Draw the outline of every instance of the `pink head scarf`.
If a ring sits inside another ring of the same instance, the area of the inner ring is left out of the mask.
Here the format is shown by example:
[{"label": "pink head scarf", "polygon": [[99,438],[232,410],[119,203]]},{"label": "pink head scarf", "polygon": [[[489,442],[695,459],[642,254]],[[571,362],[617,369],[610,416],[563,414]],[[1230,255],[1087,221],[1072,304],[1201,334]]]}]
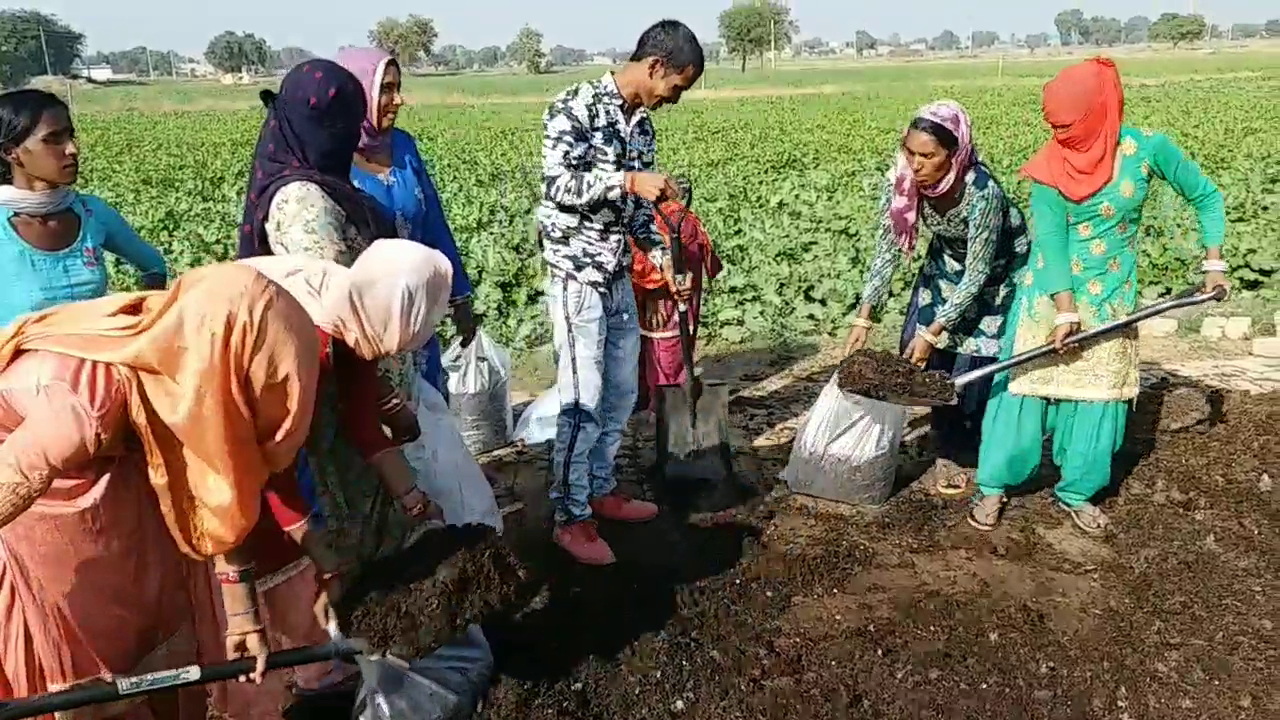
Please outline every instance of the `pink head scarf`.
[{"label": "pink head scarf", "polygon": [[[900,148],[894,167],[889,172],[893,193],[889,210],[892,228],[904,253],[909,254],[913,251],[917,236],[918,207],[920,194],[930,197],[937,197],[948,191],[958,178],[962,178],[977,160],[972,143],[970,120],[965,110],[959,103],[949,100],[939,100],[924,106],[916,113],[915,117],[930,120],[950,130],[958,140],[957,148],[950,158],[951,164],[948,173],[935,185],[920,187],[915,180],[905,150]],[[903,131],[903,142],[909,133],[909,128]]]},{"label": "pink head scarf", "polygon": [[379,130],[379,104],[382,84],[388,65],[396,61],[394,57],[385,51],[378,48],[362,48],[346,47],[338,51],[335,61],[355,76],[364,88],[369,109],[368,114],[362,125],[362,135],[359,148],[362,152],[376,153],[384,149],[390,141],[391,129]]},{"label": "pink head scarf", "polygon": [[375,242],[348,268],[333,262],[300,255],[261,256],[238,261],[250,266],[288,291],[310,315],[314,324],[348,345],[363,359],[372,360],[418,349],[429,341],[447,310],[452,281],[452,265],[442,253],[419,243],[401,239],[383,239]]}]

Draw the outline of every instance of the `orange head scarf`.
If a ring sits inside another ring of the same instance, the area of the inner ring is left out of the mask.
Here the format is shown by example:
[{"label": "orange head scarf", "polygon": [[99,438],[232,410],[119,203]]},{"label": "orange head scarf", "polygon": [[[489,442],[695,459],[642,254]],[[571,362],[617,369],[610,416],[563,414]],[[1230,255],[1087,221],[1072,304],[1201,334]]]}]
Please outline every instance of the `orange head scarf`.
[{"label": "orange head scarf", "polygon": [[128,390],[129,416],[145,450],[149,476],[171,533],[181,550],[196,559],[222,554],[240,544],[258,520],[262,490],[270,474],[288,469],[306,439],[313,413],[319,370],[320,345],[307,311],[287,292],[250,267],[227,263],[200,268],[181,276],[168,291],[118,294],[57,307],[21,317],[0,335],[0,371],[25,350],[45,350],[120,367]]},{"label": "orange head scarf", "polygon": [[1080,202],[1102,189],[1112,178],[1123,114],[1123,89],[1114,61],[1099,57],[1065,68],[1043,88],[1043,113],[1045,120],[1053,129],[1053,137],[1021,168],[1024,174],[1037,182],[1054,188],[1071,201]]}]

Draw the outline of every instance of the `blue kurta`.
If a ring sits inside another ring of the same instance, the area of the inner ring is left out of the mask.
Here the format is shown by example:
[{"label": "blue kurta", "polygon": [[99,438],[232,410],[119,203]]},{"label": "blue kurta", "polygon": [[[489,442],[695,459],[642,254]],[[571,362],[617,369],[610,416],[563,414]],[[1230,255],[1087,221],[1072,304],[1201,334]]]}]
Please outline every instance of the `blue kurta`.
[{"label": "blue kurta", "polygon": [[[354,184],[374,197],[393,217],[399,237],[421,243],[440,251],[448,257],[453,269],[452,301],[468,298],[472,289],[443,210],[440,199],[412,136],[400,129],[393,129],[391,140],[391,169],[380,177],[353,165],[351,178]],[[441,351],[438,339],[434,336],[428,345],[415,354],[415,364],[420,375],[447,398],[447,389],[441,366]]]},{"label": "blue kurta", "polygon": [[109,291],[105,251],[119,256],[137,268],[145,279],[163,284],[167,275],[166,262],[157,250],[142,240],[124,218],[113,208],[96,196],[80,193],[69,208],[79,216],[81,228],[78,238],[66,248],[58,251],[46,251],[34,247],[21,238],[11,224],[13,211],[0,207],[0,279],[5,289],[0,295],[0,326],[6,325],[22,314],[38,311],[65,303],[102,297]]}]

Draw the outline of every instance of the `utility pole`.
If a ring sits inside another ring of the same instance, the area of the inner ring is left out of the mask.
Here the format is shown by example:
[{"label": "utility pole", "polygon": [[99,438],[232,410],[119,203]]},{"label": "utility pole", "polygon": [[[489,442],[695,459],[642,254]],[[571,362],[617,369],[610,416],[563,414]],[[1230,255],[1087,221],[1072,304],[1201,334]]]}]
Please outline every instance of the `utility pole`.
[{"label": "utility pole", "polygon": [[171,68],[171,75],[172,79],[177,80],[176,62],[174,53],[173,49],[169,51],[169,56]]},{"label": "utility pole", "polygon": [[51,76],[53,75],[46,37],[43,25],[39,25],[39,31],[41,44],[46,68],[46,75]]},{"label": "utility pole", "polygon": [[149,47],[145,47],[144,50],[146,54],[147,63],[149,78],[154,80],[155,76],[151,55]]}]

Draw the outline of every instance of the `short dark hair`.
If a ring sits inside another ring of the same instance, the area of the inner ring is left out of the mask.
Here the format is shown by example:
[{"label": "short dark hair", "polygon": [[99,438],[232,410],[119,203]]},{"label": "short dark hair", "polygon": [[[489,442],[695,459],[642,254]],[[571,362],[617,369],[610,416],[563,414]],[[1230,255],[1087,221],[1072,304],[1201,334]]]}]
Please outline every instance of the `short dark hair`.
[{"label": "short dark hair", "polygon": [[909,124],[909,129],[920,131],[933,137],[948,154],[955,153],[959,146],[958,138],[951,130],[937,122],[923,117],[917,117]]},{"label": "short dark hair", "polygon": [[[0,152],[5,152],[27,141],[39,126],[46,112],[57,109],[69,112],[67,104],[57,95],[43,90],[33,89],[18,89],[0,94]],[[0,183],[12,183],[12,169],[8,160],[0,157]]]},{"label": "short dark hair", "polygon": [[653,58],[659,59],[669,68],[677,72],[682,72],[692,67],[696,75],[700,76],[704,69],[704,54],[703,49],[696,35],[685,23],[671,19],[664,19],[652,25],[643,32],[630,59],[631,62],[640,62]]}]

